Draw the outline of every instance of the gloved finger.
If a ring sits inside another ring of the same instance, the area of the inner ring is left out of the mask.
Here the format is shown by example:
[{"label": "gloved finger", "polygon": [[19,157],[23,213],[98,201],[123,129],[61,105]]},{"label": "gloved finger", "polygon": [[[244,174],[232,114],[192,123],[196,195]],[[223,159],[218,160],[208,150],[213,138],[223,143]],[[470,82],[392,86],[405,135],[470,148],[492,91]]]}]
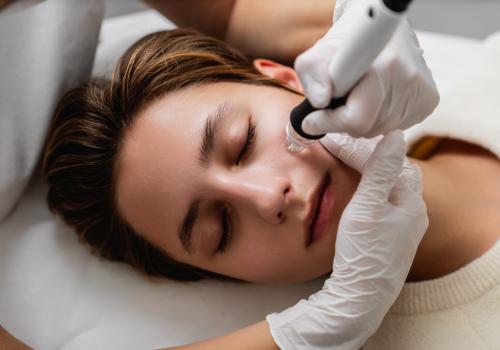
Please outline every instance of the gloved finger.
[{"label": "gloved finger", "polygon": [[[318,135],[332,132],[333,133],[341,133],[345,132],[351,128],[344,124],[343,120],[332,118],[333,111],[326,109],[322,109],[309,113],[302,123],[302,127],[305,132],[312,135]],[[338,108],[345,108],[344,106]]]},{"label": "gloved finger", "polygon": [[416,164],[412,164],[406,158],[403,170],[389,196],[389,202],[399,208],[412,215],[421,215],[426,212],[426,207],[422,195],[422,173],[420,167]]},{"label": "gloved finger", "polygon": [[397,198],[395,203],[391,202],[397,210],[408,216],[412,223],[411,227],[414,233],[414,234],[408,236],[416,247],[428,228],[429,221],[426,204],[421,194],[416,193],[409,189],[408,184],[401,180],[400,178],[393,189],[394,193],[391,193],[390,197]]},{"label": "gloved finger", "polygon": [[363,167],[375,148],[379,140],[382,139],[382,136],[370,139],[363,139],[365,138],[356,139],[347,134],[339,133],[330,133],[320,140],[324,147],[334,156],[350,167],[361,173]]},{"label": "gloved finger", "polygon": [[379,80],[378,75],[371,69],[354,88],[349,94],[348,98],[345,105],[333,110],[320,110],[309,114],[303,121],[303,127],[304,131],[314,135],[331,132],[345,132],[355,137],[366,137],[377,136],[370,133],[377,120],[383,100],[385,91]]},{"label": "gloved finger", "polygon": [[377,145],[373,153],[363,167],[361,180],[353,197],[353,201],[362,205],[371,207],[378,204],[385,205],[388,199],[390,193],[401,173],[405,155],[405,145],[403,135],[400,130],[395,130],[388,133]]},{"label": "gloved finger", "polygon": [[368,138],[384,133],[374,134],[370,133],[377,120],[386,93],[383,85],[380,81],[379,75],[371,68],[368,71],[350,92],[345,106],[332,110],[331,119],[340,121],[344,126],[344,131],[355,137],[364,137]]},{"label": "gloved finger", "polygon": [[403,168],[402,172],[400,176],[401,180],[415,193],[420,194],[422,193],[422,173],[420,168],[417,164],[411,163],[406,156],[403,164]]},{"label": "gloved finger", "polygon": [[421,194],[414,193],[404,182],[398,180],[391,193],[389,196],[389,202],[396,208],[403,212],[407,215],[416,216],[427,215],[427,208],[424,200]]},{"label": "gloved finger", "polygon": [[298,56],[294,63],[294,68],[299,77],[306,96],[311,103],[316,108],[323,108],[327,106],[333,94],[332,85],[328,73],[328,68],[329,60],[324,58],[331,57],[334,53],[335,49],[333,46],[327,45],[320,40],[320,41],[311,48]]},{"label": "gloved finger", "polygon": [[414,191],[415,184],[419,182],[419,174],[421,174],[417,171],[411,174],[407,173],[404,178],[402,175],[400,175],[389,195],[388,201],[394,206],[405,210],[406,212],[415,213],[420,211],[422,206],[420,202],[422,201],[422,194],[417,191]]}]

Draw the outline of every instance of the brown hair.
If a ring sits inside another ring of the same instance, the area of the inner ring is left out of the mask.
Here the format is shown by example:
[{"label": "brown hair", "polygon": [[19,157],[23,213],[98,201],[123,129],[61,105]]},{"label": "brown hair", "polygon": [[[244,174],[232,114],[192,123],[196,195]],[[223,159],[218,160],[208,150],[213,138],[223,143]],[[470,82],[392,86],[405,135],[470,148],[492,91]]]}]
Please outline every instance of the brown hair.
[{"label": "brown hair", "polygon": [[110,260],[124,262],[151,277],[166,277],[178,280],[196,280],[206,277],[220,279],[234,279],[175,261],[159,248],[149,243],[132,229],[119,215],[115,201],[115,181],[117,174],[117,160],[125,132],[141,108],[168,93],[190,86],[224,81],[271,86],[288,89],[279,82],[260,73],[254,67],[251,60],[223,42],[190,29],[177,29],[149,34],[131,46],[118,61],[110,80],[99,79],[91,81],[84,86],[71,91],[64,96],[56,109],[49,132],[43,156],[43,175],[49,187],[47,197],[48,205],[51,211],[61,216],[67,224],[75,228],[80,241],[88,245],[93,253]]}]

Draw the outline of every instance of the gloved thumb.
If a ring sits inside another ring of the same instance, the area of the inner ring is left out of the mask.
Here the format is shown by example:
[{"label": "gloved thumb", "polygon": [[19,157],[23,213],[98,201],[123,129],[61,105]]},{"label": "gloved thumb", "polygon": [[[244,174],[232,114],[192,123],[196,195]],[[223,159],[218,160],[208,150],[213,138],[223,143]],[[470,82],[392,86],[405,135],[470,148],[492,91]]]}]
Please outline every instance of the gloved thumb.
[{"label": "gloved thumb", "polygon": [[388,200],[389,195],[396,183],[402,170],[405,157],[405,146],[403,134],[400,130],[394,130],[385,135],[383,139],[378,143],[375,149],[363,167],[361,180],[352,200],[364,206],[371,206],[379,204],[385,205]]},{"label": "gloved thumb", "polygon": [[377,135],[372,132],[380,110],[383,97],[383,90],[377,74],[370,71],[362,79],[352,90],[349,94],[346,104],[335,109],[320,109],[309,114],[304,120],[302,125],[305,132],[314,135],[318,135],[324,133],[348,133],[354,137],[365,137],[369,138]]}]

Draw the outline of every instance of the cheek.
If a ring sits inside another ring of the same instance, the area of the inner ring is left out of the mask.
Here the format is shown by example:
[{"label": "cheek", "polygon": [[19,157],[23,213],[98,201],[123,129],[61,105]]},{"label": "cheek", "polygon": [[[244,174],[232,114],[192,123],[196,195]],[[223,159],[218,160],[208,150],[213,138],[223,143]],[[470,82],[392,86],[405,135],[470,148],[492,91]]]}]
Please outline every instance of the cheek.
[{"label": "cheek", "polygon": [[316,142],[314,146],[317,157],[316,163],[319,168],[320,163],[326,164],[330,171],[336,204],[334,210],[340,216],[346,205],[347,205],[358,186],[361,176],[359,172],[348,166],[330,153],[320,142]]},{"label": "cheek", "polygon": [[360,180],[360,174],[356,171],[337,160],[338,167],[336,169],[332,174],[332,179],[335,202],[333,219],[334,225],[332,225],[336,233],[341,216],[356,190]]},{"label": "cheek", "polygon": [[264,234],[258,237],[254,236],[252,240],[247,241],[244,247],[240,247],[240,250],[232,264],[231,271],[239,277],[250,282],[261,283],[288,283],[303,282],[316,278],[329,271],[332,259],[324,257],[320,252],[313,253],[304,249],[301,240],[297,240],[295,236],[298,233],[291,230],[283,231],[266,232],[268,236],[275,236],[271,239]]},{"label": "cheek", "polygon": [[276,232],[262,231],[263,230],[255,231],[260,233],[253,233],[245,236],[249,238],[238,247],[239,251],[235,256],[231,270],[241,278],[251,282],[277,282],[285,275],[290,273],[290,266],[284,258],[292,250],[294,259],[298,258],[297,250],[291,239],[286,239],[292,237],[290,233],[287,235],[283,232]]},{"label": "cheek", "polygon": [[273,94],[262,99],[262,101],[266,101],[252,107],[253,114],[256,119],[259,131],[265,139],[279,141],[277,142],[284,145],[285,128],[290,118],[290,111],[302,100],[298,97],[288,92],[273,89],[271,90]]}]

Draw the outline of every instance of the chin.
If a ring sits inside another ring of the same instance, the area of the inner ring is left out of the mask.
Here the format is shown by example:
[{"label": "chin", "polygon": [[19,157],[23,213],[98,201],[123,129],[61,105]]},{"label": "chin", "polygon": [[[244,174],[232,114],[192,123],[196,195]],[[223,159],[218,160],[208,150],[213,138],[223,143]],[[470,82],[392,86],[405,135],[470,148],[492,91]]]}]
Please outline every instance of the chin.
[{"label": "chin", "polygon": [[280,274],[276,274],[273,276],[263,276],[246,279],[245,280],[250,283],[271,284],[284,284],[303,283],[317,279],[324,276],[328,277],[331,272],[331,267],[332,265],[330,261],[328,268],[322,269],[305,269],[301,271],[294,269],[292,273]]},{"label": "chin", "polygon": [[303,273],[296,275],[292,277],[288,280],[283,282],[296,283],[302,283],[307,282],[321,278],[328,278],[332,271],[332,263],[333,259],[329,257],[329,261],[328,261],[312,271],[312,269],[308,270],[307,273]]}]

